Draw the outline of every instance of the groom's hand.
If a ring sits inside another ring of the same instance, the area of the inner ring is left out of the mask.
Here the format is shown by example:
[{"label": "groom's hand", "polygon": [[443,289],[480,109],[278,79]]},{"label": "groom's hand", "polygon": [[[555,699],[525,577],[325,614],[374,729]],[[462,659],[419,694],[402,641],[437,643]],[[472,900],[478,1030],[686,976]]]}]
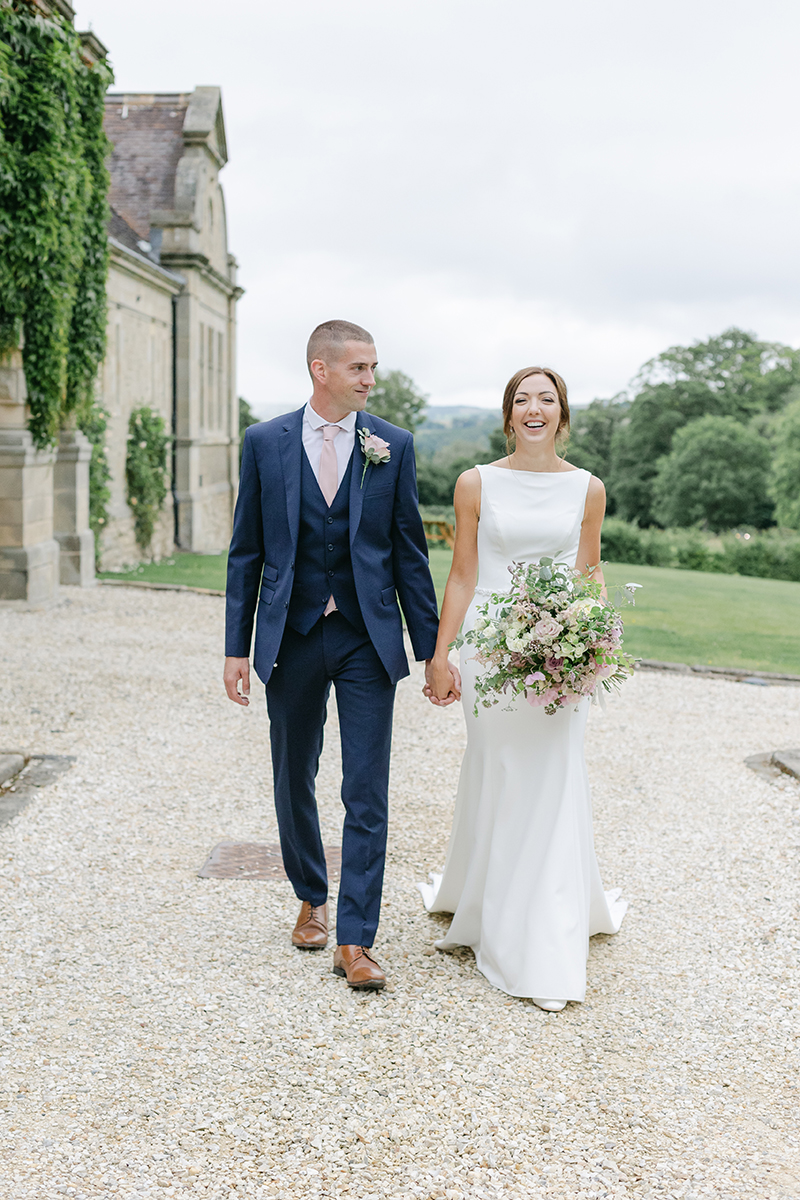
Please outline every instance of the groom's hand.
[{"label": "groom's hand", "polygon": [[[226,657],[223,676],[224,685],[229,699],[241,705],[249,706],[250,680],[250,669],[249,658]],[[242,689],[240,694],[238,686],[241,679]]]},{"label": "groom's hand", "polygon": [[461,698],[461,680],[459,670],[448,660],[444,665],[436,663],[432,660],[426,660],[425,671],[426,682],[422,690],[424,695],[436,706],[444,707],[449,705]]}]

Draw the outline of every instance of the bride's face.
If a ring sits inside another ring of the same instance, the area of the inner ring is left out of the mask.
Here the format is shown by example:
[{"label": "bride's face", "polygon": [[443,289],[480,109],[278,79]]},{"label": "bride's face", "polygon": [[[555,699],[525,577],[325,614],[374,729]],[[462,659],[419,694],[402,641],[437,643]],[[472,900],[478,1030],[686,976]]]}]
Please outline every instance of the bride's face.
[{"label": "bride's face", "polygon": [[511,424],[519,447],[524,445],[541,446],[555,441],[561,417],[561,409],[555,386],[549,378],[542,374],[533,374],[522,380],[515,394],[511,414]]}]

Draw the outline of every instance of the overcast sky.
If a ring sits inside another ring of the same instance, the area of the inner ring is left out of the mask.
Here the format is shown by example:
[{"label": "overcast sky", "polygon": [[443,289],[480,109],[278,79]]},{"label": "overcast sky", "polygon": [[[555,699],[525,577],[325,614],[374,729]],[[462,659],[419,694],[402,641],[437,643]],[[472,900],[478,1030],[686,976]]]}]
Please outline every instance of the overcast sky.
[{"label": "overcast sky", "polygon": [[202,83],[222,86],[230,161],[224,172],[230,247],[240,261],[239,388],[256,410],[300,404],[309,394],[303,351],[312,326],[333,316],[358,321],[374,333],[382,366],[407,371],[436,403],[497,405],[507,378],[522,365],[551,364],[564,375],[578,404],[621,390],[643,361],[671,344],[703,338],[735,323],[768,338],[800,345],[799,6],[789,0],[604,0],[400,0],[236,0],[224,6],[209,0],[86,0],[77,4],[77,27],[91,27],[109,48],[119,91],[187,91]]}]

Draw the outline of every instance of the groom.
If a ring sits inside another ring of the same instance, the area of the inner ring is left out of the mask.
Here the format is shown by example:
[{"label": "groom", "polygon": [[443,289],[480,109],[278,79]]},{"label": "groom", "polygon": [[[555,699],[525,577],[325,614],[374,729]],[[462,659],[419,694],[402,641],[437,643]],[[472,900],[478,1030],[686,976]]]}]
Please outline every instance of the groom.
[{"label": "groom", "polygon": [[392,717],[396,683],[408,673],[399,600],[417,661],[433,657],[438,625],[437,608],[417,500],[413,439],[408,432],[363,412],[375,381],[376,351],[371,335],[358,325],[336,320],[317,326],[310,338],[306,355],[314,391],[305,408],[246,430],[227,576],[225,687],[231,701],[248,704],[250,646],[255,616],[255,670],[266,686],[276,805],[284,867],[302,907],[291,940],[300,949],[322,949],[328,940],[327,873],[314,794],[330,687],[335,686],[340,728],[345,816],[333,970],[356,989],[379,989],[385,985],[385,974],[370,952],[378,925],[385,858]]}]

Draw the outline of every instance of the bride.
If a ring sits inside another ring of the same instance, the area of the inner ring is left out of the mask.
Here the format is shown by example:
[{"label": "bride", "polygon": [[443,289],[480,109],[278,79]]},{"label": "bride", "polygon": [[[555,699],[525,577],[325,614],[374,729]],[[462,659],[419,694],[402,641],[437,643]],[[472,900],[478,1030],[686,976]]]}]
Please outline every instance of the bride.
[{"label": "bride", "polygon": [[[589,698],[550,715],[520,700],[474,711],[476,676],[480,669],[467,644],[461,650],[462,698],[468,734],[444,872],[419,887],[428,911],[454,914],[448,932],[435,946],[442,950],[461,945],[473,947],[478,968],[492,984],[511,996],[530,997],[540,1007],[553,1012],[585,997],[589,936],[618,931],[627,906],[618,893],[603,890],[593,844],[591,802],[583,750]],[[503,428],[513,452],[501,460],[472,468],[460,476],[455,489],[456,536],[452,568],[446,586],[432,673],[424,691],[435,705],[452,702],[454,682],[448,666],[448,649],[462,625],[468,630],[491,593],[509,589],[508,564],[549,558],[571,565],[600,580],[600,532],[605,509],[605,488],[599,479],[567,463],[556,451],[569,433],[570,416],[565,381],[550,368],[530,367],[516,372],[506,387],[503,400]]]}]

